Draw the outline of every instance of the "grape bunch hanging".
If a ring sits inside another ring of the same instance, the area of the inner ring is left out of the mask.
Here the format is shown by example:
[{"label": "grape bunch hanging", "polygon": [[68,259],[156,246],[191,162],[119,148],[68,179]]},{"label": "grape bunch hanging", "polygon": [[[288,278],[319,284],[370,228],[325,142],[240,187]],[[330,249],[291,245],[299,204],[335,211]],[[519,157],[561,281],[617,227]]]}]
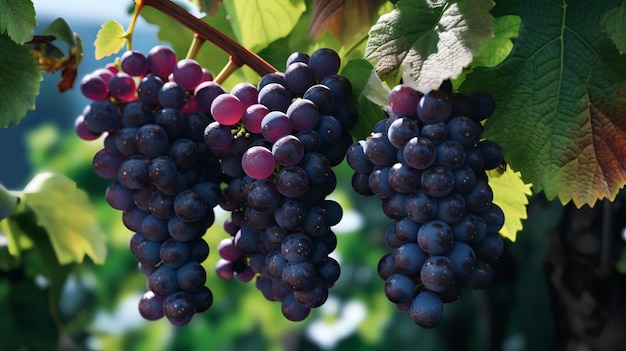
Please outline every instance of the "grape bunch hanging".
[{"label": "grape bunch hanging", "polygon": [[385,232],[385,241],[390,251],[379,260],[378,275],[385,281],[384,292],[389,300],[408,313],[415,324],[428,329],[437,326],[443,318],[443,304],[457,300],[462,288],[483,289],[492,279],[491,263],[503,253],[503,241],[498,233],[504,223],[504,215],[499,206],[493,203],[493,193],[486,172],[503,164],[503,155],[499,146],[492,141],[481,139],[482,129],[481,121],[493,113],[494,101],[488,94],[477,92],[466,95],[437,90],[423,94],[407,85],[398,85],[388,93],[389,117],[379,122],[367,139],[354,142],[347,151],[347,162],[353,170],[352,187],[359,194],[381,198],[382,211],[394,221]]},{"label": "grape bunch hanging", "polygon": [[332,49],[318,49],[310,55],[298,52],[288,57],[285,71],[264,75],[258,84],[239,83],[227,93],[194,59],[178,59],[169,47],[158,45],[144,55],[137,51],[128,51],[122,55],[118,66],[108,65],[85,76],[81,82],[81,93],[92,101],[75,121],[75,132],[83,140],[94,140],[104,135],[103,148],[94,155],[93,168],[98,176],[112,181],[104,193],[110,207],[122,211],[123,224],[134,233],[130,240],[130,248],[147,280],[148,289],[139,302],[139,312],[147,320],[156,320],[165,317],[176,326],[188,324],[195,313],[206,311],[213,303],[212,291],[205,286],[207,274],[202,263],[209,255],[209,248],[202,236],[214,223],[216,205],[232,213],[223,228],[233,236],[223,240],[217,248],[221,258],[215,269],[219,276],[249,282],[256,276],[256,286],[267,299],[280,302],[283,314],[292,321],[306,319],[310,310],[323,304],[340,273],[339,263],[328,255],[336,248],[337,240],[331,229],[342,217],[341,205],[325,198],[334,190],[337,180],[332,168],[342,162],[352,139],[348,132],[357,122],[356,110],[347,103],[352,91],[350,81],[337,74],[341,59]]}]

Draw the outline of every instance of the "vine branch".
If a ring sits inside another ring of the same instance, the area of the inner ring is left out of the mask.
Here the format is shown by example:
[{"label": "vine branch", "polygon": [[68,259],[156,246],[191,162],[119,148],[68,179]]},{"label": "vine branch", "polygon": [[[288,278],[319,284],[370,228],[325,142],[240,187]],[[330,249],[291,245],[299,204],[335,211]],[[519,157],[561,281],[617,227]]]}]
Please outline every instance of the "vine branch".
[{"label": "vine branch", "polygon": [[242,46],[212,26],[194,16],[178,5],[168,0],[136,0],[137,6],[150,6],[172,18],[192,31],[202,38],[211,42],[226,52],[237,62],[241,62],[251,68],[260,75],[278,71],[272,65],[256,54]]}]

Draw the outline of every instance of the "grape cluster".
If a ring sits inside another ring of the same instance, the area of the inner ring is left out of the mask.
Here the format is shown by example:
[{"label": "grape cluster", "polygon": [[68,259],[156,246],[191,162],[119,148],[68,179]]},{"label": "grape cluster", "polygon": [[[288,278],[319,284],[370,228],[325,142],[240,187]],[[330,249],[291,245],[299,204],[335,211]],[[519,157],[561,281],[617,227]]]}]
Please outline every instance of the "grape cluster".
[{"label": "grape cluster", "polygon": [[165,316],[173,325],[186,325],[195,313],[207,310],[213,302],[212,292],[206,285],[206,271],[201,264],[209,255],[209,247],[202,236],[215,220],[214,208],[219,204],[221,197],[221,176],[220,163],[204,140],[204,129],[213,120],[210,114],[210,100],[225,91],[212,80],[212,75],[195,61],[188,59],[179,60],[170,48],[160,45],[152,48],[146,56],[137,51],[127,51],[121,57],[119,66],[111,65],[88,74],[82,79],[80,87],[82,94],[92,101],[77,119],[75,125],[76,135],[85,140],[94,140],[104,135],[103,148],[93,157],[93,169],[98,176],[112,181],[104,193],[110,207],[122,211],[123,224],[134,233],[130,241],[130,248],[147,280],[148,290],[139,301],[139,312],[147,320],[156,320]]},{"label": "grape cluster", "polygon": [[220,206],[231,213],[224,225],[225,230],[233,236],[222,240],[218,248],[220,259],[216,266],[217,275],[225,279],[234,278],[246,282],[256,277],[256,286],[268,300],[280,302],[283,315],[292,322],[305,319],[313,308],[321,306],[328,298],[328,290],[339,278],[340,268],[338,262],[328,255],[336,248],[337,240],[331,228],[342,219],[342,207],[336,202],[326,198],[335,188],[337,180],[332,168],[343,161],[347,148],[354,142],[348,132],[357,122],[356,110],[348,103],[353,87],[346,78],[337,74],[341,60],[335,51],[325,48],[316,50],[310,55],[297,51],[287,58],[285,71],[265,74],[256,86],[248,83],[241,83],[233,87],[230,92],[216,97],[211,106],[211,114],[215,120],[206,127],[204,136],[207,143],[220,159],[226,185],[223,190]]},{"label": "grape cluster", "polygon": [[465,95],[436,89],[424,94],[403,83],[393,88],[388,95],[389,117],[379,122],[369,137],[352,144],[347,151],[346,160],[353,170],[352,187],[359,195],[379,197],[385,215],[394,220],[385,232],[385,241],[390,251],[381,258],[378,265],[379,276],[385,281],[384,292],[389,300],[408,313],[415,324],[428,329],[437,326],[443,318],[443,304],[458,300],[462,288],[483,289],[492,279],[491,263],[503,253],[503,241],[498,233],[504,223],[504,213],[494,202],[486,171],[503,165],[503,155],[499,146],[492,141],[481,139],[482,127],[480,122],[493,113],[494,101],[488,94],[476,92]]}]

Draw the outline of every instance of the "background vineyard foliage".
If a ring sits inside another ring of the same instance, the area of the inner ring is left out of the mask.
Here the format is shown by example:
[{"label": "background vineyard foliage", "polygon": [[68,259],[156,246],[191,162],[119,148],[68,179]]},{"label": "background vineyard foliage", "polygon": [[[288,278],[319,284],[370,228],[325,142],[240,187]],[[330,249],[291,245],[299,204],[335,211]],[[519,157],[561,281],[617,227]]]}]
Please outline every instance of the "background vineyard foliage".
[{"label": "background vineyard foliage", "polygon": [[[337,251],[342,267],[342,276],[331,292],[332,298],[303,323],[292,323],[284,319],[277,304],[266,301],[252,284],[221,280],[210,274],[207,284],[214,291],[216,304],[207,312],[195,317],[189,326],[182,328],[171,327],[166,321],[145,322],[137,314],[136,301],[145,288],[145,281],[128,249],[129,231],[121,224],[121,215],[106,204],[103,195],[107,182],[99,179],[91,170],[91,160],[98,147],[97,143],[86,144],[74,135],[71,124],[85,102],[76,89],[61,95],[55,92],[58,74],[45,76],[35,110],[30,112],[19,125],[0,130],[0,145],[5,150],[15,150],[3,157],[0,181],[20,190],[35,173],[48,170],[65,175],[88,193],[99,225],[106,235],[108,253],[105,265],[94,265],[90,261],[58,267],[64,286],[58,300],[58,314],[49,314],[51,302],[46,294],[52,277],[45,269],[46,258],[28,250],[21,259],[23,269],[5,274],[0,278],[0,349],[55,349],[58,344],[64,349],[142,350],[146,349],[191,350],[314,350],[325,349],[378,350],[419,348],[423,350],[552,350],[555,336],[548,289],[544,279],[543,265],[548,239],[560,221],[564,211],[558,200],[548,201],[542,196],[534,197],[528,209],[529,217],[514,244],[506,240],[505,254],[494,267],[494,283],[489,290],[464,293],[459,301],[447,306],[443,324],[435,330],[421,330],[387,300],[376,272],[377,261],[386,251],[383,234],[389,223],[376,201],[365,201],[350,190],[350,171],[344,163],[337,169],[338,188],[334,195],[344,207],[347,214],[337,231],[340,235]],[[289,53],[298,50],[309,52],[319,47],[334,47],[347,59],[366,56],[365,44],[348,53],[348,47],[327,33],[313,40],[307,37],[312,1],[291,1],[304,11],[286,37],[264,44],[248,42],[263,57],[281,70]],[[142,15],[160,28],[158,39],[153,32],[135,35],[134,48],[144,51],[160,41],[170,44],[181,56],[186,53],[192,34],[149,7]],[[507,46],[519,32],[519,10],[513,1],[502,1],[500,11],[511,15],[495,23],[499,44],[488,43],[484,55],[478,55],[474,62],[484,66],[495,66],[494,57],[504,58],[508,55]],[[83,28],[71,26],[84,40],[86,58],[79,70],[79,76],[110,61],[110,57],[98,62],[92,61],[94,36],[100,22]],[[227,60],[227,55],[209,44],[200,52],[199,61],[216,72]],[[228,0],[210,21],[232,37],[242,36],[231,29],[223,7],[235,11]],[[227,81],[227,89],[239,81],[255,81],[256,74],[244,68]],[[213,249],[226,234],[217,224],[204,236]],[[204,264],[210,273],[217,256],[214,251]],[[53,19],[38,16],[40,29]],[[10,261],[5,250],[0,253],[3,265]],[[386,3],[379,13],[389,12],[394,6]],[[271,7],[282,1],[265,1]],[[125,1],[115,6],[130,6]],[[623,203],[618,195],[616,205]],[[51,16],[64,16],[62,11]],[[378,16],[372,16],[372,25]]]}]

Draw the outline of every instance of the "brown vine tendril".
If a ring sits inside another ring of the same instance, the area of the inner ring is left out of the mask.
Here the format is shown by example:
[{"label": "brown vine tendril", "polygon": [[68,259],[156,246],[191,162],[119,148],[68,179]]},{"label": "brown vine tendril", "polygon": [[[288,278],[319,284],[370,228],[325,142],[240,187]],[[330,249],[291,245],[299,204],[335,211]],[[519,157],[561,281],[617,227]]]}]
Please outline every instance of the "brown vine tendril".
[{"label": "brown vine tendril", "polygon": [[172,18],[192,31],[202,38],[211,42],[229,54],[231,58],[225,69],[232,64],[229,63],[234,61],[234,64],[240,66],[244,64],[248,66],[261,76],[270,73],[278,71],[272,65],[256,54],[242,46],[212,26],[194,16],[178,5],[168,0],[135,0],[137,8],[141,8],[144,6],[150,6]]}]

